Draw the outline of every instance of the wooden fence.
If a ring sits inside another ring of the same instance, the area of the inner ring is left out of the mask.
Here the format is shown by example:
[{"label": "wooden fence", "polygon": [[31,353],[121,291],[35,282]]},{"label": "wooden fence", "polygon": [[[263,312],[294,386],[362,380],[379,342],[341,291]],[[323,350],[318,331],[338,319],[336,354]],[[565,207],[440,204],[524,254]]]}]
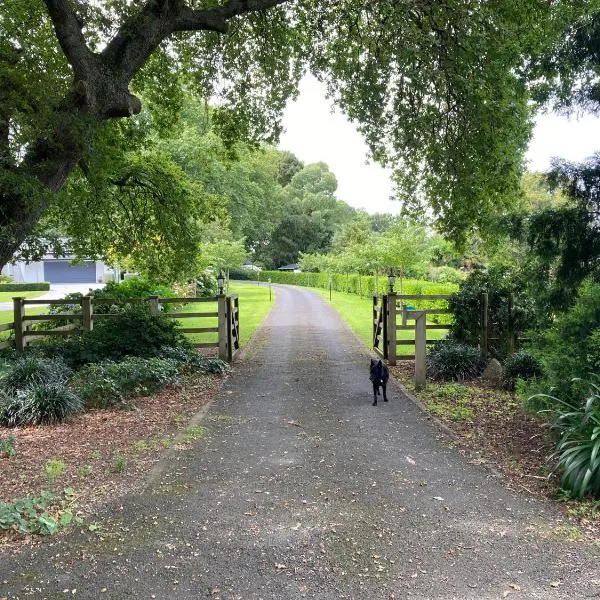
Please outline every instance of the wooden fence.
[{"label": "wooden fence", "polygon": [[[205,319],[213,321],[212,326],[194,327],[178,327],[179,331],[185,334],[215,334],[213,340],[193,343],[197,348],[216,348],[220,359],[231,361],[240,347],[239,324],[239,296],[193,297],[163,298],[158,297],[119,299],[98,298],[83,295],[80,300],[49,300],[14,298],[14,321],[0,326],[0,332],[14,331],[14,339],[0,342],[0,348],[14,347],[18,351],[23,351],[34,339],[71,335],[92,330],[96,320],[114,318],[118,313],[95,312],[93,308],[102,305],[116,306],[124,304],[147,303],[153,312],[169,319]],[[26,314],[26,308],[33,305],[72,305],[73,311],[56,314]],[[161,306],[169,304],[183,305],[208,303],[216,305],[200,312],[176,311],[161,312]],[[50,329],[36,330],[32,329],[33,324],[60,320],[70,322],[66,325]],[[75,307],[80,307],[81,311],[73,312]]]},{"label": "wooden fence", "polygon": [[[416,313],[422,314],[425,318],[426,330],[448,330],[450,325],[427,322],[434,315],[445,315],[452,314],[449,308],[433,308],[417,309],[407,306],[408,300],[417,303],[436,301],[448,301],[451,295],[427,295],[397,294],[393,293],[382,296],[373,296],[373,348],[383,358],[387,359],[389,364],[395,365],[397,360],[415,360],[415,354],[399,353],[398,346],[415,346],[416,336],[411,339],[398,339],[397,331],[415,331],[415,324],[409,324],[409,321],[413,321]],[[437,339],[426,339],[425,344],[433,344]]]}]

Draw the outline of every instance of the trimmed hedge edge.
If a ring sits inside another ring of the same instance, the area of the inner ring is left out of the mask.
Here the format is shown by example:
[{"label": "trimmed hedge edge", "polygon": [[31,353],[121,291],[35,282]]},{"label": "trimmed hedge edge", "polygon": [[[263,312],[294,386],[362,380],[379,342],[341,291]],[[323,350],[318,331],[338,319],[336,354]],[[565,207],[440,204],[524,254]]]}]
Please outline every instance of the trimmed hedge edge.
[{"label": "trimmed hedge edge", "polygon": [[0,284],[0,292],[8,292],[31,291],[49,291],[50,287],[50,282],[39,282],[37,283],[10,283]]}]

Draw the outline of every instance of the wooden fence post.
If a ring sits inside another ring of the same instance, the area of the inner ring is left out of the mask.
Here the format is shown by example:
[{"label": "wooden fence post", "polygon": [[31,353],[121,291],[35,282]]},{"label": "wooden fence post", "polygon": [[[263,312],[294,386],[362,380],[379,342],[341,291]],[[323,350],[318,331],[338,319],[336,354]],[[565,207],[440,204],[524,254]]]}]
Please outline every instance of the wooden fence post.
[{"label": "wooden fence post", "polygon": [[227,361],[231,362],[233,358],[233,346],[232,323],[233,314],[232,309],[232,300],[231,296],[227,296],[226,299],[227,325]]},{"label": "wooden fence post", "polygon": [[24,304],[24,297],[13,297],[14,315],[15,346],[17,352],[23,352],[25,348],[25,335],[23,319],[25,315]]},{"label": "wooden fence post", "polygon": [[514,354],[515,350],[514,320],[514,294],[510,293],[508,297],[508,307],[507,324],[508,346],[508,351],[509,355]]},{"label": "wooden fence post", "polygon": [[91,331],[93,328],[93,296],[87,295],[82,297],[82,325],[84,331]]},{"label": "wooden fence post", "polygon": [[418,390],[423,390],[426,386],[426,312],[420,312],[415,320],[415,371],[414,375],[415,387]]},{"label": "wooden fence post", "polygon": [[397,334],[396,327],[396,322],[397,302],[395,293],[392,292],[387,295],[387,308],[386,312],[387,316],[386,328],[387,332],[387,359],[389,365],[396,365],[396,359],[397,351],[396,338]]},{"label": "wooden fence post", "polygon": [[219,358],[222,360],[227,361],[229,356],[228,341],[228,315],[226,299],[225,295],[217,295],[218,309],[218,332],[219,354]]},{"label": "wooden fence post", "polygon": [[151,312],[154,314],[159,314],[160,310],[158,300],[158,296],[150,296],[148,300]]},{"label": "wooden fence post", "polygon": [[481,340],[480,345],[481,356],[486,362],[488,358],[488,325],[489,327],[488,318],[488,293],[482,293],[481,300]]}]

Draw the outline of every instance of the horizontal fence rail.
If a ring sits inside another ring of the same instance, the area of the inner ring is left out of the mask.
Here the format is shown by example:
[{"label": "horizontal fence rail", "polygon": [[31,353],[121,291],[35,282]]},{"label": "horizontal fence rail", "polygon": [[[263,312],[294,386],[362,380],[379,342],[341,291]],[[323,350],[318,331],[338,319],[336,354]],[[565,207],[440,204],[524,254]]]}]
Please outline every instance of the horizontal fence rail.
[{"label": "horizontal fence rail", "polygon": [[[0,349],[12,347],[21,352],[34,341],[46,338],[73,335],[92,330],[95,321],[109,319],[121,316],[119,312],[95,312],[94,308],[120,306],[127,304],[148,304],[152,312],[168,319],[199,319],[207,321],[200,326],[183,325],[176,328],[183,334],[195,336],[192,340],[192,346],[199,348],[216,348],[221,359],[231,361],[239,349],[239,296],[186,297],[160,298],[156,296],[145,298],[99,298],[89,295],[76,299],[59,299],[55,300],[27,299],[19,297],[13,298],[14,314],[14,322],[0,325],[0,332],[8,332],[14,335],[13,339],[0,340]],[[26,307],[43,305],[60,306],[71,306],[68,312],[51,314],[26,314]],[[197,312],[181,311],[183,305],[213,303],[216,308]],[[173,312],[164,310],[165,305],[178,305],[178,310]],[[47,328],[33,328],[37,324],[45,324]],[[51,326],[52,322],[60,323],[67,322],[63,325]]]}]

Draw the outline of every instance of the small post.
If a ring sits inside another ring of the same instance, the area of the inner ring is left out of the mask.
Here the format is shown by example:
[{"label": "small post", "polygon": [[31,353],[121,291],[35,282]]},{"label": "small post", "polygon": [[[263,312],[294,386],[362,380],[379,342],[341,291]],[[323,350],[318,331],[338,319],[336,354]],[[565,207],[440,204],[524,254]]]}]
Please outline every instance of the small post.
[{"label": "small post", "polygon": [[382,324],[382,338],[383,358],[387,360],[388,358],[388,317],[387,313],[388,309],[388,296],[384,294],[381,298],[381,302],[382,302],[380,310],[381,310],[383,315]]},{"label": "small post", "polygon": [[150,306],[150,309],[153,314],[159,314],[160,310],[158,300],[158,296],[150,296],[148,301]]},{"label": "small post", "polygon": [[82,297],[82,325],[84,331],[91,331],[93,328],[93,295],[87,295]]},{"label": "small post", "polygon": [[329,286],[329,297],[330,303],[332,300],[332,278],[330,274],[329,278],[329,282],[328,280]]},{"label": "small post", "polygon": [[271,282],[272,282],[271,278],[268,278],[269,292],[269,300],[271,303],[272,299],[272,295]]},{"label": "small post", "polygon": [[420,314],[416,315],[415,326],[415,371],[414,375],[415,389],[420,390],[425,389],[426,385],[426,313],[420,311]]},{"label": "small post", "polygon": [[481,356],[483,360],[487,361],[488,357],[488,325],[489,327],[488,318],[488,293],[482,293],[481,302],[482,311],[481,314],[481,341],[480,346]]},{"label": "small post", "polygon": [[218,311],[218,332],[219,354],[219,358],[227,362],[229,353],[228,346],[228,329],[227,318],[228,320],[226,297],[222,294],[217,295]]},{"label": "small post", "polygon": [[387,320],[386,324],[387,334],[387,359],[389,365],[396,365],[397,345],[396,317],[397,305],[396,294],[392,291],[387,296]]},{"label": "small post", "polygon": [[231,297],[227,295],[226,300],[227,322],[227,361],[231,362],[233,358],[233,347],[232,324],[233,314]]},{"label": "small post", "polygon": [[16,351],[21,352],[25,350],[25,333],[23,319],[25,315],[24,304],[24,297],[13,297],[13,303],[14,307],[15,347]]},{"label": "small post", "polygon": [[514,320],[514,294],[510,293],[508,297],[508,307],[507,324],[508,346],[508,351],[509,355],[514,354],[515,350]]}]

